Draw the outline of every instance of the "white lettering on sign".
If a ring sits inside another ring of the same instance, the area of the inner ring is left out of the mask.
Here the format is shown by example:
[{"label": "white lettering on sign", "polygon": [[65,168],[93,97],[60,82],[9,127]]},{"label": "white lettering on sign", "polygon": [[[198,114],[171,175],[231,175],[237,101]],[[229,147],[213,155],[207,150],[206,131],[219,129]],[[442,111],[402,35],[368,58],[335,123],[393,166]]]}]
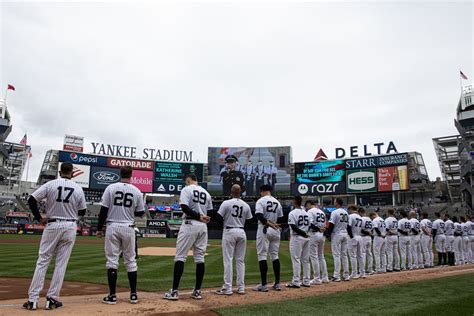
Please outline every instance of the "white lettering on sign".
[{"label": "white lettering on sign", "polygon": [[363,145],[360,149],[358,146],[351,146],[347,152],[346,149],[339,147],[335,149],[335,155],[336,159],[345,158],[347,155],[352,158],[369,156],[395,153],[399,153],[397,149],[392,140],[388,143],[385,147],[385,143],[381,142],[382,143],[376,143],[371,146],[367,145]]}]

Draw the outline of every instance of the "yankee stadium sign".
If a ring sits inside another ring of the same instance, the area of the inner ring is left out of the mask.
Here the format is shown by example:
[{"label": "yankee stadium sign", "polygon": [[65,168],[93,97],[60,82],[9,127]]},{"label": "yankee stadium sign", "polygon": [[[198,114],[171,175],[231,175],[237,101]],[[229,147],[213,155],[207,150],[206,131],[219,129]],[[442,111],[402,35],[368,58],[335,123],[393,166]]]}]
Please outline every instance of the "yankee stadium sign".
[{"label": "yankee stadium sign", "polygon": [[[136,147],[120,145],[103,144],[101,143],[91,142],[93,153],[99,155],[120,157],[124,158],[141,159],[151,160],[172,161],[176,161],[191,162],[193,151],[171,150],[165,149],[143,148],[140,152]],[[148,169],[147,167],[142,169]]]}]

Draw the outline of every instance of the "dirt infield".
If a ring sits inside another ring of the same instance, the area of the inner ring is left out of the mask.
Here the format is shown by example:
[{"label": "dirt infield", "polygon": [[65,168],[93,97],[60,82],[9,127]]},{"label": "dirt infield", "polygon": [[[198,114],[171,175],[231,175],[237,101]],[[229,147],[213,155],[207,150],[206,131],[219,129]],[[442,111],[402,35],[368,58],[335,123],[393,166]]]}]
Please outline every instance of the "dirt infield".
[{"label": "dirt infield", "polygon": [[[253,304],[273,302],[348,291],[391,285],[469,273],[474,273],[474,265],[465,265],[467,266],[428,269],[394,273],[390,273],[370,276],[366,279],[355,280],[348,282],[333,283],[301,289],[284,289],[280,292],[271,291],[267,293],[252,292],[249,284],[246,295],[219,296],[213,293],[217,289],[207,289],[203,291],[203,300],[197,301],[191,300],[189,291],[181,291],[180,300],[175,302],[166,301],[162,299],[162,293],[139,292],[140,303],[134,306],[128,303],[128,292],[118,293],[118,303],[114,306],[105,305],[100,303],[101,295],[96,294],[92,295],[90,290],[86,290],[89,295],[64,296],[62,299],[65,305],[61,310],[61,314],[72,313],[76,315],[91,315],[101,313],[105,315],[113,315],[117,314],[126,315],[142,314],[147,315],[190,315],[194,314],[207,315],[215,315],[210,309],[221,307],[241,305],[244,298],[246,304]],[[25,299],[8,299],[0,301],[0,315],[29,315],[27,311],[20,308]],[[76,283],[86,287],[100,287],[99,285]],[[39,310],[35,315],[46,315],[48,311]],[[43,307],[44,299],[39,302]]]}]

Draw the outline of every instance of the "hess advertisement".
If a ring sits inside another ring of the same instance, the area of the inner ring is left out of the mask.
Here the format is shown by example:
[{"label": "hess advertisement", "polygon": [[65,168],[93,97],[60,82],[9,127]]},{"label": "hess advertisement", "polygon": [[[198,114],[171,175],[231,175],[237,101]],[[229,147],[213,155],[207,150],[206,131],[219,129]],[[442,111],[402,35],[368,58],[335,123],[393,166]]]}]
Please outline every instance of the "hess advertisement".
[{"label": "hess advertisement", "polygon": [[404,166],[396,166],[380,168],[377,169],[378,189],[379,192],[400,191],[408,189],[408,185],[407,166],[403,165]]},{"label": "hess advertisement", "polygon": [[376,169],[363,169],[361,170],[347,170],[347,193],[373,192],[377,192],[376,175]]}]

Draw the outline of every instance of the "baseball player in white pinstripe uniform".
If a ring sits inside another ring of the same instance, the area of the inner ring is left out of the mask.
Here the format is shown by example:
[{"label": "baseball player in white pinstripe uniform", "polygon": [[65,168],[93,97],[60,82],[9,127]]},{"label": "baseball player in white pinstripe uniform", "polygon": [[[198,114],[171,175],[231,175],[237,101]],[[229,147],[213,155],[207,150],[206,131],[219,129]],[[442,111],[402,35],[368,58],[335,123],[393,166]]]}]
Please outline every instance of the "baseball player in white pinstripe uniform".
[{"label": "baseball player in white pinstripe uniform", "polygon": [[328,232],[331,236],[331,248],[334,261],[334,271],[332,281],[336,282],[340,282],[341,262],[343,269],[343,281],[350,281],[348,255],[348,242],[349,236],[347,232],[347,227],[349,220],[349,215],[346,210],[342,208],[343,202],[341,198],[336,198],[334,203],[337,209],[332,212],[330,218]]},{"label": "baseball player in white pinstripe uniform", "polygon": [[186,260],[188,251],[193,248],[193,254],[196,265],[196,282],[191,297],[199,301],[202,297],[201,292],[201,287],[205,270],[205,256],[208,240],[207,224],[211,220],[207,213],[213,208],[210,194],[198,184],[196,175],[190,174],[185,177],[186,187],[181,191],[180,200],[180,206],[183,212],[183,221],[179,231],[176,246],[176,251],[172,289],[164,294],[164,299],[171,300],[178,300],[179,296],[178,291],[180,280],[184,271],[184,264]]},{"label": "baseball player in white pinstripe uniform", "polygon": [[236,269],[238,294],[245,294],[245,286],[244,282],[245,272],[245,257],[247,240],[244,228],[246,221],[252,218],[250,206],[240,198],[241,194],[241,189],[238,184],[234,184],[231,188],[232,199],[223,202],[219,208],[218,213],[223,219],[223,228],[222,246],[224,269],[224,284],[222,288],[215,292],[220,295],[232,295],[232,281],[233,277],[232,268],[234,255]]},{"label": "baseball player in white pinstripe uniform", "polygon": [[422,219],[420,223],[421,231],[421,243],[422,251],[424,259],[424,268],[430,268],[434,266],[433,255],[433,249],[432,251],[433,246],[432,227],[432,222],[428,218],[428,213],[426,212],[421,213]]},{"label": "baseball player in white pinstripe uniform", "polygon": [[401,259],[401,269],[402,271],[406,270],[407,266],[407,260],[408,262],[408,268],[411,269],[412,265],[412,256],[410,255],[411,243],[410,232],[412,227],[410,222],[407,217],[407,214],[405,210],[400,210],[400,214],[401,218],[398,222],[398,228],[397,230],[399,234],[399,244]]},{"label": "baseball player in white pinstripe uniform", "polygon": [[305,203],[305,206],[308,211],[310,222],[310,257],[313,269],[314,278],[310,282],[311,285],[318,285],[322,283],[329,283],[327,267],[324,255],[324,250],[325,238],[324,233],[326,229],[326,216],[323,211],[317,208],[315,201],[310,200]]},{"label": "baseball player in white pinstripe uniform", "polygon": [[436,218],[432,226],[432,233],[435,245],[436,250],[438,253],[438,265],[443,266],[447,264],[446,244],[445,225],[444,221],[441,219],[441,215],[438,211],[434,214]]},{"label": "baseball player in white pinstripe uniform", "polygon": [[[85,197],[81,187],[71,180],[73,169],[73,164],[65,162],[61,166],[59,179],[53,180],[45,184],[33,193],[28,202],[30,208],[33,213],[36,220],[45,225],[40,245],[38,258],[33,278],[28,293],[30,299],[22,306],[29,310],[36,310],[40,292],[43,288],[45,276],[50,262],[53,257],[56,257],[56,264],[50,287],[47,294],[46,301],[46,309],[60,308],[63,304],[59,300],[60,291],[62,286],[67,266],[76,237],[77,223],[78,216],[84,216],[86,209]],[[39,211],[38,203],[46,199],[46,217],[42,218]]]},{"label": "baseball player in white pinstripe uniform", "polygon": [[358,207],[354,205],[350,205],[348,209],[350,213],[349,216],[349,221],[347,230],[350,238],[348,244],[348,248],[352,271],[351,278],[352,279],[366,278],[364,265],[365,249],[363,239],[361,234],[363,218],[358,214]]},{"label": "baseball player in white pinstripe uniform", "polygon": [[421,248],[421,238],[420,233],[421,229],[419,221],[416,218],[416,212],[412,210],[409,214],[411,226],[410,237],[410,242],[412,261],[412,269],[424,268],[422,253]]},{"label": "baseball player in white pinstripe uniform", "polygon": [[385,220],[385,223],[387,231],[386,243],[387,265],[387,272],[400,271],[400,259],[398,247],[398,232],[397,234],[398,223],[397,219],[394,217],[395,211],[394,209],[388,209],[388,216]]},{"label": "baseball player in white pinstripe uniform", "polygon": [[361,231],[365,255],[363,259],[363,265],[364,269],[367,265],[367,269],[364,274],[372,275],[374,273],[373,268],[372,239],[373,229],[373,224],[371,219],[367,215],[366,217],[366,212],[364,208],[358,208],[358,212],[362,219],[362,227]]},{"label": "baseball player in white pinstripe uniform", "polygon": [[133,169],[129,166],[125,166],[120,169],[121,178],[120,182],[109,185],[105,190],[102,197],[101,207],[96,236],[102,237],[102,229],[106,223],[105,246],[106,262],[109,290],[109,295],[103,298],[102,302],[108,304],[116,304],[116,293],[117,271],[119,264],[119,259],[120,253],[123,253],[124,262],[127,271],[130,288],[130,303],[134,304],[138,303],[137,288],[137,269],[135,243],[136,236],[134,228],[135,216],[141,217],[145,214],[144,208],[143,196],[139,189],[130,183]]}]

